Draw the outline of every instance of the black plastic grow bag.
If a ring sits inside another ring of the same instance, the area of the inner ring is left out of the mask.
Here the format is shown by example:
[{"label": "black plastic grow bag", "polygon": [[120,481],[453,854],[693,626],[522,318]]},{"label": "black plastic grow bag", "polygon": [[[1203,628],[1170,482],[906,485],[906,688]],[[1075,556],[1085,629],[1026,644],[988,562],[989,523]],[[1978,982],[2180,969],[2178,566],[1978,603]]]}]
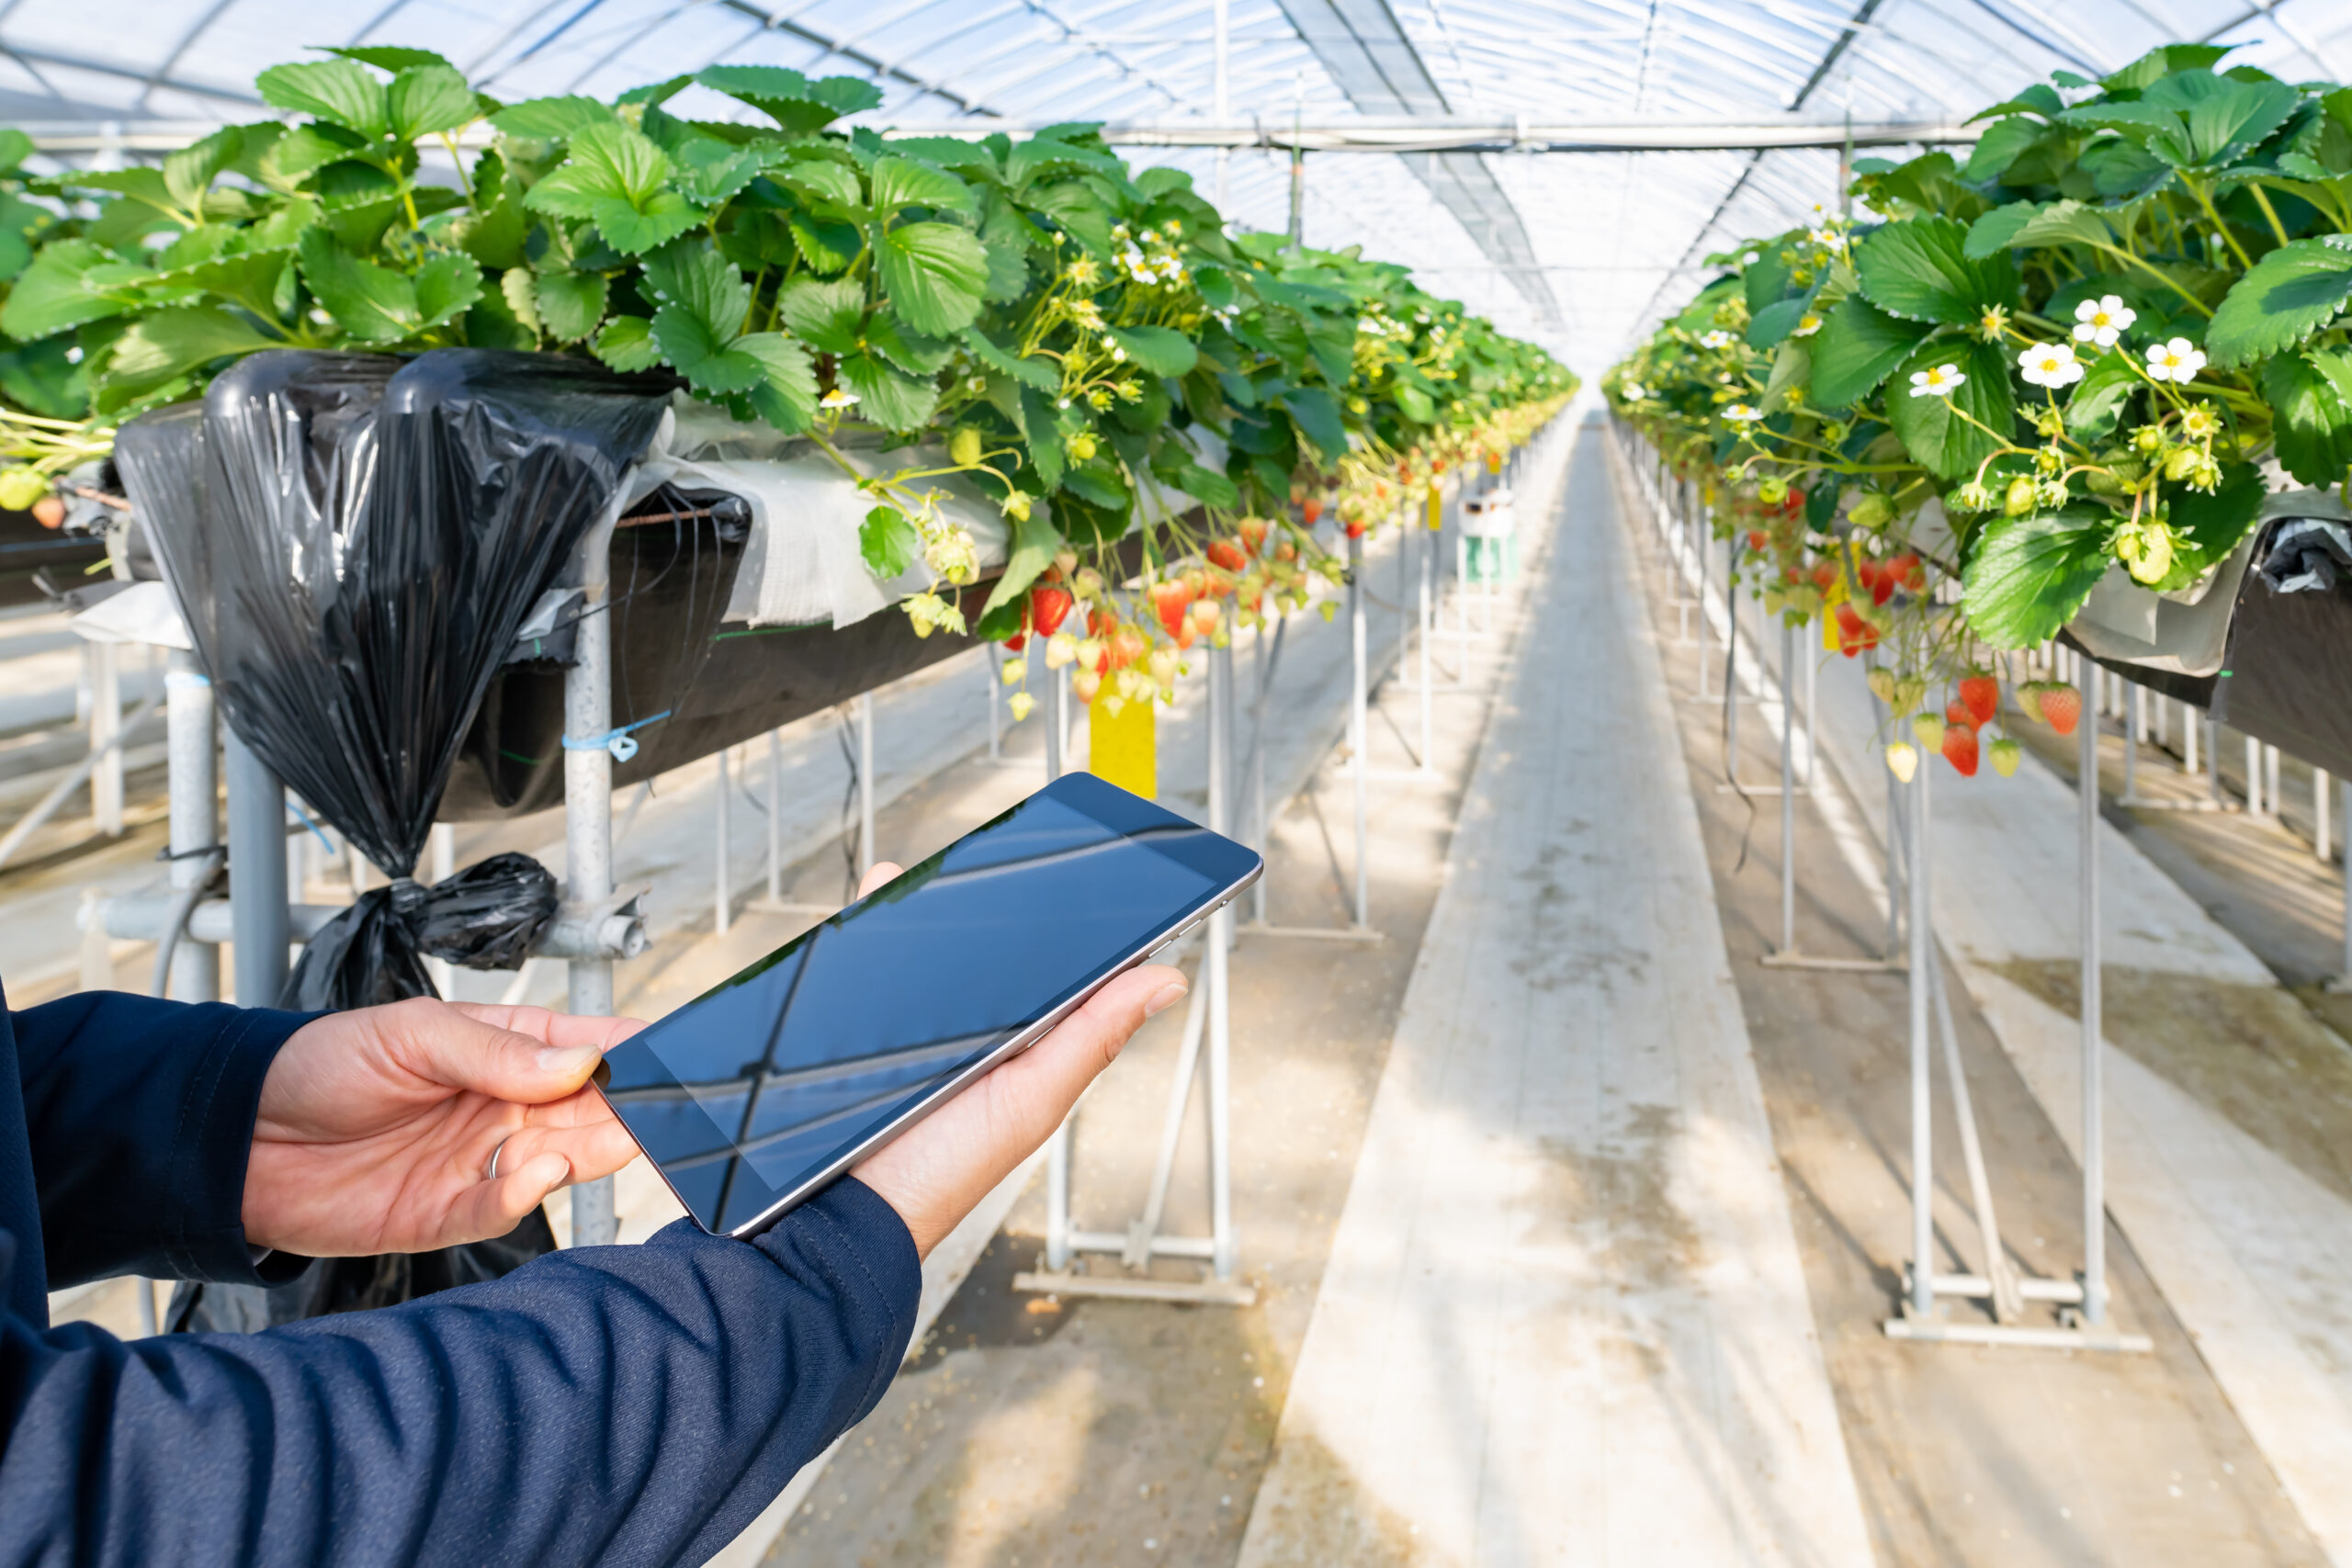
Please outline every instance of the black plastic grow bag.
[{"label": "black plastic grow bag", "polygon": [[[396,882],[362,898],[308,943],[284,999],[296,1006],[337,1008],[432,993],[422,952],[492,967],[514,962],[554,911],[552,878],[524,856],[497,857],[432,890],[408,880],[475,712],[530,608],[565,568],[580,538],[609,508],[660,423],[669,387],[561,356],[441,349],[413,357],[272,351],[247,357],[217,378],[201,404],[178,405],[132,421],[118,436],[117,463],[232,728],[275,772]],[[192,1285],[175,1303],[177,1327],[237,1327],[400,1300],[441,1285],[496,1275],[554,1247],[545,1218],[536,1213],[506,1238],[415,1257],[330,1259],[277,1290]]]},{"label": "black plastic grow bag", "polygon": [[[2291,592],[2276,591],[2257,570],[2248,572],[2234,612],[2224,668],[2216,682],[2210,712],[2216,720],[2339,777],[2352,777],[2352,582]],[[2290,519],[2271,523],[2256,549],[2256,561],[2266,561],[2276,532]]]}]

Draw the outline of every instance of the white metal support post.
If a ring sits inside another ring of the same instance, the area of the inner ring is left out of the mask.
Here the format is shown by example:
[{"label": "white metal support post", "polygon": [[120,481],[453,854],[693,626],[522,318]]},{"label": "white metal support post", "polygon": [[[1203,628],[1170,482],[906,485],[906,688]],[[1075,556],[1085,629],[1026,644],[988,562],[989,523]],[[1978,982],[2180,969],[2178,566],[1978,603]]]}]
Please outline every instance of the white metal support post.
[{"label": "white metal support post", "polygon": [[[124,773],[121,740],[123,734],[119,675],[119,645],[109,642],[90,642],[84,645],[88,670],[91,704],[88,721],[88,750],[96,760],[89,784],[95,831],[117,838],[124,831]],[[247,1001],[245,1005],[270,1005]]]},{"label": "white metal support post", "polygon": [[[218,742],[215,697],[211,684],[191,654],[175,649],[165,676],[171,884],[175,895],[193,902],[219,863]],[[168,995],[183,1002],[218,1001],[220,995],[220,951],[217,945],[184,938],[174,951],[168,979]]]},{"label": "white metal support post", "polygon": [[1368,659],[1366,617],[1363,577],[1363,547],[1361,535],[1350,535],[1348,541],[1348,603],[1352,656],[1352,680],[1350,716],[1350,735],[1354,832],[1353,890],[1353,924],[1360,929],[1369,929],[1368,827]]},{"label": "white metal support post", "polygon": [[[612,646],[608,570],[611,520],[594,525],[579,548],[583,605],[576,624],[575,661],[565,678],[566,900],[584,911],[608,903],[614,895],[611,823]],[[618,1237],[614,1180],[610,1176],[574,1186],[571,1201],[573,1246],[610,1245]],[[574,1015],[609,1016],[614,1010],[614,962],[609,956],[573,957],[568,964],[568,1007]]]},{"label": "white metal support post", "polygon": [[[1912,1074],[1912,1249],[1903,1313],[1883,1325],[1889,1337],[1928,1342],[2146,1353],[2154,1348],[2148,1337],[2118,1333],[2108,1322],[2104,1254],[2103,1161],[2100,1142],[2100,1003],[2098,990],[2098,732],[2095,721],[2080,727],[2081,806],[2080,907],[2083,924],[2083,1202],[2086,1231],[2083,1276],[2079,1281],[2022,1276],[2003,1253],[1933,930],[1930,863],[1928,852],[1931,766],[1924,761],[1912,787],[1909,843],[1911,921],[1910,1056]],[[1939,1030],[1984,1258],[1982,1274],[1937,1274],[1934,1269],[1931,1026]],[[1936,1312],[1939,1295],[1991,1301],[1995,1323],[1950,1322]],[[2061,1326],[2031,1326],[2016,1322],[2025,1301],[2061,1304]],[[2087,716],[2095,720],[2100,667],[2086,660],[2078,666]]]},{"label": "white metal support post", "polygon": [[716,753],[715,884],[715,934],[724,936],[730,931],[731,919],[730,858],[730,748],[722,746]]},{"label": "white metal support post", "polygon": [[[1122,1232],[1075,1229],[1072,1215],[1071,1138],[1076,1111],[1055,1133],[1047,1146],[1047,1232],[1044,1270],[1017,1273],[1012,1288],[1022,1292],[1236,1305],[1254,1304],[1255,1288],[1235,1279],[1238,1253],[1232,1217],[1229,1101],[1230,953],[1234,918],[1229,903],[1214,911],[1206,922],[1196,987],[1189,1005],[1157,1156],[1142,1213]],[[1205,1105],[1211,1229],[1207,1237],[1161,1235],[1166,1201],[1194,1086],[1206,1043],[1207,1085]],[[1228,833],[1234,826],[1233,717],[1237,701],[1230,644],[1209,650],[1206,716],[1208,737],[1208,825],[1212,831]],[[1115,1254],[1129,1271],[1146,1269],[1155,1256],[1195,1259],[1209,1264],[1208,1277],[1193,1280],[1159,1280],[1133,1272],[1098,1275],[1072,1270],[1070,1264],[1079,1253]],[[1059,754],[1049,735],[1049,768],[1058,773]]]}]

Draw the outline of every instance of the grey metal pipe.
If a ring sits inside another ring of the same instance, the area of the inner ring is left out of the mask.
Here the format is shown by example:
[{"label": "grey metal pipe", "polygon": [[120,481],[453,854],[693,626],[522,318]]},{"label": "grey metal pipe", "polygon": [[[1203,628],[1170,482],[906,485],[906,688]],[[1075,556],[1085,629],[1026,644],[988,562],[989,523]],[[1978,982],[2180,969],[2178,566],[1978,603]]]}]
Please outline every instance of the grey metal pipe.
[{"label": "grey metal pipe", "polygon": [[[1238,1259],[1230,1197],[1229,1058],[1230,1050],[1229,952],[1233,939],[1233,908],[1228,901],[1211,916],[1203,961],[1208,992],[1208,1121],[1215,1275],[1221,1280],[1232,1278]],[[1209,733],[1208,826],[1213,832],[1228,833],[1231,829],[1231,713],[1234,692],[1230,645],[1211,649],[1208,671]],[[1360,540],[1352,555],[1360,565]],[[1359,866],[1359,896],[1362,899],[1363,874]],[[1357,620],[1357,635],[1361,648],[1362,620]]]},{"label": "grey metal pipe", "polygon": [[2079,730],[2078,792],[2080,835],[2081,1009],[2083,1215],[2085,1229],[2083,1320],[2092,1327],[2105,1325],[2107,1302],[2104,1249],[2103,1150],[2103,1000],[2101,989],[2101,942],[2098,837],[2099,818],[2098,728],[2092,705],[2098,665],[2083,660],[2085,717]]},{"label": "grey metal pipe", "polygon": [[[218,753],[215,693],[191,653],[175,650],[165,675],[169,847],[172,856],[170,882],[175,893],[193,888],[200,891],[210,876],[202,852],[220,847]],[[219,1000],[220,974],[219,949],[209,943],[192,942],[177,946],[167,973],[158,976],[157,991],[188,1003]]]},{"label": "grey metal pipe", "polygon": [[1352,651],[1352,684],[1350,716],[1354,827],[1353,923],[1360,928],[1369,927],[1368,827],[1368,660],[1366,619],[1363,582],[1363,546],[1361,536],[1348,536],[1348,602]]},{"label": "grey metal pipe", "polygon": [[[575,568],[584,595],[576,629],[575,661],[565,679],[566,902],[581,908],[603,904],[613,893],[611,752],[600,740],[612,730],[612,649],[609,607],[609,547],[613,523],[608,519],[593,527],[579,547]],[[618,1235],[613,1178],[607,1177],[571,1189],[572,1245],[611,1245]],[[613,960],[605,957],[579,957],[568,964],[568,1006],[574,1014],[609,1017],[614,1008]]]},{"label": "grey metal pipe", "polygon": [[228,830],[236,999],[245,1007],[278,1006],[288,976],[291,936],[287,885],[287,810],[284,787],[263,761],[232,728],[225,734],[223,750],[228,799]]},{"label": "grey metal pipe", "polygon": [[1909,1297],[1913,1313],[1921,1319],[1933,1315],[1933,1235],[1932,1092],[1930,1028],[1933,953],[1928,894],[1927,832],[1932,766],[1924,750],[1912,787],[1908,891],[1910,908],[1908,998],[1909,1006],[1912,1136],[1913,1258]]}]

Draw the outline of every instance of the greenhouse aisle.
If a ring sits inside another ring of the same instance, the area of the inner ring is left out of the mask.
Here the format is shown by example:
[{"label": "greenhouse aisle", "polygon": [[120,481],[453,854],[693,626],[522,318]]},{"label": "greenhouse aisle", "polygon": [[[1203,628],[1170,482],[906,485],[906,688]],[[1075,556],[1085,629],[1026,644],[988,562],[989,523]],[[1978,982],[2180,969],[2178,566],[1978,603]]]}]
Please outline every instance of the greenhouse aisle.
[{"label": "greenhouse aisle", "polygon": [[1596,425],[1579,439],[1552,570],[1527,596],[1533,625],[1487,735],[1373,1110],[1370,1126],[1240,1560],[1248,1567],[1377,1562],[1867,1564],[1872,1556],[1821,1354],[1696,819],[1679,780],[1682,761],[1668,693],[1611,496]]}]

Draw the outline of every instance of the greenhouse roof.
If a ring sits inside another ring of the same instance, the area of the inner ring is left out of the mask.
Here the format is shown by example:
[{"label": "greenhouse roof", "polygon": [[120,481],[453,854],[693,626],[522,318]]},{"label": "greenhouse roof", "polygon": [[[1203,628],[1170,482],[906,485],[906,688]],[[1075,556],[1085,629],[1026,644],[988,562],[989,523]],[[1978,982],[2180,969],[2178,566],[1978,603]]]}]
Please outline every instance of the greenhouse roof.
[{"label": "greenhouse roof", "polygon": [[[1245,227],[1280,231],[1290,220],[1289,141],[1306,142],[1302,226],[1306,241],[1408,263],[1437,288],[1595,372],[1696,284],[1709,252],[1802,220],[1815,203],[1835,203],[1845,134],[1894,145],[1964,137],[1966,118],[2053,71],[2101,75],[2163,41],[2208,39],[2244,46],[2237,57],[2292,79],[2352,77],[2352,8],[2336,0],[0,0],[0,112],[70,158],[97,155],[114,126],[135,150],[262,112],[251,77],[308,44],[408,43],[444,52],[499,98],[616,92],[725,61],[870,77],[886,95],[865,122],[935,130],[1100,119],[1120,130],[1136,161],[1182,165]],[[742,105],[695,87],[680,104],[710,118],[748,115]]]}]

